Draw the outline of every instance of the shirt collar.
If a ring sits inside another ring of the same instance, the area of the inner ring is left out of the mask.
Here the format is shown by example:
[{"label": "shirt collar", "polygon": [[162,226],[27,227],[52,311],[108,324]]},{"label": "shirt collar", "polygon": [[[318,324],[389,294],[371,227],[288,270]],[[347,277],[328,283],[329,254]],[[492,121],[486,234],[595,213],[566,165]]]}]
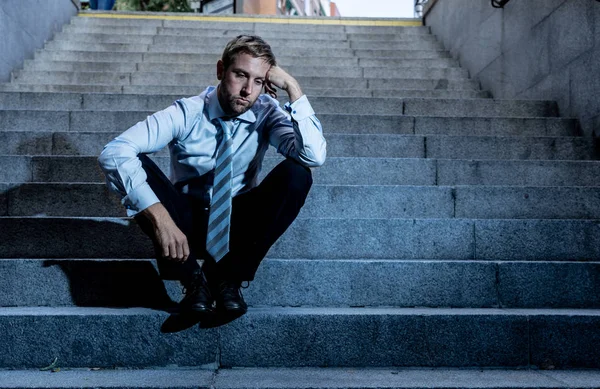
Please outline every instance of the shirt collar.
[{"label": "shirt collar", "polygon": [[[217,92],[217,88],[213,86],[212,90],[209,90],[206,96],[205,105],[206,103],[208,107],[207,111],[209,120],[212,121],[218,118],[222,118],[227,116],[221,107],[218,99]],[[240,115],[234,118],[250,123],[254,123],[256,121],[256,117],[252,109],[249,110]]]}]

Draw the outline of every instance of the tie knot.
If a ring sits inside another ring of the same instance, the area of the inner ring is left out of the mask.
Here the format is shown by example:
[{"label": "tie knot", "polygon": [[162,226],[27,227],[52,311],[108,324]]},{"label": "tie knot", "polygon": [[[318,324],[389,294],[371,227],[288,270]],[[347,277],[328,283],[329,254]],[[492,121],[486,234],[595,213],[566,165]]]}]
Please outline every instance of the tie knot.
[{"label": "tie knot", "polygon": [[232,134],[233,122],[229,120],[225,121],[220,118],[218,120],[219,125],[223,131],[227,136],[231,136]]}]

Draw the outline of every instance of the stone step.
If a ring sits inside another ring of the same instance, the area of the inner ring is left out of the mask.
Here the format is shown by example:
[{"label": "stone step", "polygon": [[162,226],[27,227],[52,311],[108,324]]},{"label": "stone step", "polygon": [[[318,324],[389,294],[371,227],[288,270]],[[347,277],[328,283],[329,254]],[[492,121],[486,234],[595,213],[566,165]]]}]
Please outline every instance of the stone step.
[{"label": "stone step", "polygon": [[[331,185],[315,184],[299,217],[308,218],[439,218],[508,219],[600,219],[600,187],[524,187],[502,186],[448,186],[372,185]],[[110,217],[125,216],[125,212],[116,195],[111,194],[103,183],[0,183],[0,216],[37,216]]]},{"label": "stone step", "polygon": [[[384,97],[391,96],[398,91],[407,90],[424,90],[445,92],[449,93],[456,91],[481,92],[478,83],[472,80],[420,79],[386,79],[382,81],[375,79],[364,80],[358,79],[347,80],[348,84],[342,84],[345,88],[341,88],[334,83],[342,79],[321,78],[298,78],[305,83],[302,86],[303,90],[336,90],[337,95],[345,96],[345,90],[364,90],[363,96],[369,97],[371,94]],[[207,78],[203,80],[192,80],[190,84],[168,85],[160,85],[156,78],[139,85],[126,85],[70,84],[56,84],[52,85],[7,83],[0,85],[0,91],[58,92],[89,93],[110,93],[114,94],[135,93],[140,90],[144,93],[148,93],[157,88],[170,88],[178,90],[182,88],[188,88],[192,85],[198,85],[193,94],[199,93],[208,85],[216,85],[218,81],[214,78]],[[166,73],[159,73],[162,77]]]},{"label": "stone step", "polygon": [[[190,63],[211,65],[215,66],[217,62],[221,57],[221,54],[171,54],[149,53],[119,53],[103,52],[71,51],[37,50],[33,61],[27,59],[25,63],[41,64],[45,62],[55,61],[84,62],[100,64],[107,64],[117,66],[131,66],[132,63],[163,64]],[[309,66],[357,66],[358,62],[358,58],[354,57],[340,58],[322,57],[312,57],[310,58],[289,56],[285,57],[277,56],[277,63],[283,67],[300,63]],[[442,58],[408,59],[414,61],[449,61],[449,58]]]},{"label": "stone step", "polygon": [[[319,117],[334,115],[339,118],[351,111],[353,115],[365,115],[374,120],[383,115],[388,117],[409,116],[427,116],[430,122],[435,121],[431,116],[462,118],[467,117],[493,121],[488,117],[515,118],[540,118],[556,116],[556,103],[541,101],[523,101],[476,99],[467,100],[451,99],[430,99],[408,98],[404,99],[333,97],[312,97],[311,104]],[[106,131],[128,128],[158,110],[166,108],[179,96],[160,97],[131,95],[89,94],[85,100],[83,110],[59,111],[25,110],[0,110],[0,119],[4,123],[2,128],[12,131],[19,131],[22,127],[14,127],[21,121],[32,122],[52,116],[59,117],[69,117],[73,120],[67,128],[64,124],[52,123],[38,123],[34,128],[51,128],[64,131],[81,129],[91,131],[99,127]],[[90,124],[96,118],[101,118],[104,123],[100,125]],[[123,106],[130,106],[132,110],[122,111]],[[81,118],[82,122],[75,123],[76,117]],[[340,127],[336,123],[333,128]]]},{"label": "stone step", "polygon": [[[597,261],[600,257],[599,219],[580,220],[524,219],[359,219],[299,218],[271,248],[268,256],[285,259],[305,258],[310,259],[330,258],[335,259],[441,259],[464,260],[584,261]],[[4,238],[0,243],[0,258],[148,258],[154,256],[150,241],[132,220],[124,218],[84,217],[37,217],[0,217],[0,225]]]},{"label": "stone step", "polygon": [[[113,64],[102,63],[92,64],[77,62],[48,62],[39,63],[34,66],[27,66],[25,70],[14,72],[13,82],[19,82],[21,71],[25,76],[30,75],[34,76],[38,72],[48,73],[51,78],[53,72],[94,73],[94,77],[99,78],[99,83],[104,81],[95,75],[103,73],[113,79],[112,74],[117,73],[168,73],[192,75],[206,79],[215,76],[216,68],[214,64],[201,66],[194,64],[141,63],[136,64],[132,63],[128,64],[119,63]],[[290,66],[285,69],[296,77],[310,77],[314,75],[321,77],[374,78],[380,77],[409,78],[442,78],[455,80],[468,79],[468,72],[460,68],[421,68],[417,67],[397,68],[393,73],[387,68],[347,66],[342,67],[332,66]]]},{"label": "stone step", "polygon": [[[167,72],[171,71],[177,73],[214,73],[216,68],[215,62],[208,62],[203,64],[190,62],[186,63],[149,63],[141,62],[137,63],[111,62],[52,61],[26,60],[23,69],[27,71],[61,71],[84,72]],[[343,65],[313,66],[302,61],[298,61],[296,66],[285,66],[286,71],[297,76],[315,74],[324,75],[328,73],[334,74],[330,69],[337,69],[340,77],[362,77],[373,72],[382,72],[386,68],[389,72],[390,67],[381,67],[371,66],[364,69],[349,61]],[[397,61],[399,65],[394,67],[394,69],[405,67],[414,68],[432,66],[428,68],[443,69],[451,74],[449,69],[460,74],[458,67],[450,67],[449,61],[443,60],[405,60]]]},{"label": "stone step", "polygon": [[[94,104],[102,101],[102,96],[93,96],[89,93],[78,94],[66,92],[14,92],[0,92],[0,110],[38,110],[45,111],[56,110],[60,111],[84,109],[97,109],[96,105],[89,105],[90,99],[95,100]],[[158,109],[166,107],[179,98],[197,95],[201,91],[196,87],[173,87],[129,86],[122,94],[133,94],[138,95],[134,101],[138,101],[137,105],[144,108],[152,106]],[[439,98],[443,99],[476,98],[489,98],[488,93],[484,91],[466,90],[405,90],[403,91],[377,91],[378,97],[396,98]],[[355,89],[319,89],[307,88],[303,90],[310,99],[322,97],[373,97],[375,91]],[[576,129],[570,129],[565,133],[565,125],[558,125],[563,129],[558,133],[569,135],[580,135]],[[529,131],[534,134],[539,134],[539,127],[534,125],[536,120],[562,120],[555,118],[531,119],[535,129]],[[347,122],[344,118],[348,116],[352,116],[353,120],[358,120],[364,115],[348,115],[340,118],[339,114],[336,123]],[[119,100],[119,96],[112,96],[106,100]],[[575,119],[564,119],[565,123],[572,122],[576,124]],[[279,96],[280,101],[287,100],[287,96]],[[366,124],[361,127],[372,127],[372,124]],[[492,123],[503,119],[491,119]],[[524,127],[520,132],[524,132],[528,129]],[[145,100],[147,104],[138,105]],[[451,121],[455,119],[443,119]],[[370,116],[369,121],[374,119]],[[367,123],[367,119],[362,122]],[[545,129],[542,134],[546,133]]]},{"label": "stone step", "polygon": [[[24,69],[26,71],[63,72],[83,72],[106,73],[160,72],[187,73],[202,74],[207,77],[215,75],[216,67],[214,63],[205,65],[190,63],[117,63],[71,62],[64,62],[54,61],[52,62],[34,62],[26,63]],[[317,74],[324,76],[336,76],[335,70],[337,70],[339,77],[350,77],[352,78],[363,77],[363,69],[355,65],[342,67],[330,66],[320,66],[316,67],[310,66],[297,66],[287,67],[286,71],[299,76]]]},{"label": "stone step", "polygon": [[[52,40],[94,43],[112,43],[153,44],[185,44],[205,39],[203,44],[224,46],[232,39],[241,34],[252,34],[252,31],[229,30],[224,31],[214,30],[209,31],[189,29],[159,29],[152,34],[143,34],[137,33],[119,34],[111,29],[109,34],[106,30],[98,29],[94,31],[71,30],[56,33]],[[337,33],[333,34],[315,33],[307,33],[302,40],[298,40],[298,33],[290,32],[271,32],[261,36],[273,47],[284,46],[293,41],[292,47],[297,44],[307,46],[309,42],[314,43],[316,47],[325,47],[340,48],[353,47],[349,42],[357,42],[357,48],[364,48],[367,43],[372,43],[376,46],[370,48],[382,47],[384,43],[388,43],[392,49],[394,44],[405,42],[416,42],[425,43],[425,47],[434,47],[427,44],[434,43],[436,47],[441,48],[434,35],[389,35],[359,34],[355,40],[356,34]]]},{"label": "stone step", "polygon": [[63,367],[88,367],[200,366],[210,364],[225,367],[381,367],[394,366],[429,367],[534,367],[551,365],[557,368],[599,368],[600,362],[595,343],[600,335],[600,312],[596,310],[425,309],[421,308],[252,308],[245,316],[226,326],[209,330],[195,328],[176,334],[161,334],[158,330],[167,313],[143,308],[116,309],[71,307],[53,308],[14,308],[0,308],[0,326],[9,342],[5,343],[0,354],[0,367],[16,369],[45,367],[58,356]]},{"label": "stone step", "polygon": [[349,33],[372,34],[430,34],[430,28],[427,26],[396,26],[338,25],[285,23],[285,21],[276,23],[264,23],[250,19],[246,22],[234,21],[236,22],[217,22],[209,20],[188,21],[184,20],[141,19],[127,18],[117,19],[107,18],[73,18],[70,25],[96,27],[100,26],[107,27],[126,27],[159,28],[159,27],[180,29],[184,28],[204,30],[231,30],[242,29],[247,31],[252,27],[254,32],[258,34],[268,32],[303,32],[338,33],[342,32]]},{"label": "stone step", "polygon": [[[326,165],[313,171],[315,184],[342,185],[411,185],[422,186],[435,185],[450,186],[463,185],[478,186],[482,185],[521,186],[573,186],[594,187],[599,185],[597,178],[600,174],[600,163],[596,161],[523,161],[406,159],[396,158],[344,158],[328,157]],[[36,182],[105,182],[98,165],[96,157],[55,156],[0,156],[0,182],[11,183]],[[268,172],[279,162],[281,158],[265,158],[262,172]],[[169,157],[153,157],[159,166],[168,174]]]},{"label": "stone step", "polygon": [[[211,54],[221,54],[225,45],[220,45],[180,44],[176,45],[158,44],[150,44],[144,45],[140,44],[96,43],[77,42],[53,40],[46,43],[44,49],[55,50],[80,51],[106,52],[143,53],[148,52],[161,53],[196,54],[200,53]],[[316,56],[351,57],[355,57],[355,50],[350,48],[335,48],[319,47],[315,48],[305,47],[297,47],[283,45],[279,46],[273,46],[273,50],[276,56],[308,56],[312,55]],[[424,50],[425,47],[417,43],[407,44],[405,49]],[[387,50],[387,56],[393,55],[392,51]],[[361,56],[367,56],[366,52]],[[439,50],[439,46],[435,49]]]},{"label": "stone step", "polygon": [[[374,134],[330,134],[326,135],[328,143],[327,154],[331,157],[429,158],[438,159],[518,160],[596,160],[600,158],[595,144],[591,139],[580,137],[542,137],[466,136]],[[123,131],[109,132],[48,132],[2,131],[0,135],[0,155],[98,155],[106,144]],[[266,156],[277,156],[276,150],[270,147]],[[168,150],[164,148],[155,155],[168,155]]]},{"label": "stone step", "polygon": [[[264,260],[249,287],[242,292],[250,307],[281,306],[343,307],[381,307],[526,308],[600,308],[600,281],[597,276],[600,269],[600,262],[556,262],[405,260],[286,260],[269,258]],[[165,310],[183,298],[179,281],[161,281],[154,260],[18,259],[1,259],[0,264],[1,273],[10,276],[0,279],[0,285],[5,292],[0,297],[0,306],[143,307]]]},{"label": "stone step", "polygon": [[301,387],[297,383],[316,389],[339,389],[358,386],[365,389],[395,388],[400,389],[430,388],[485,389],[492,387],[519,389],[593,388],[600,379],[600,370],[564,370],[554,371],[491,369],[459,369],[429,368],[425,369],[405,368],[355,368],[351,369],[331,368],[240,368],[211,370],[203,369],[170,368],[146,368],[142,370],[84,369],[61,369],[60,374],[50,374],[46,371],[28,370],[8,370],[0,372],[0,388],[38,388],[44,386],[61,389],[72,388],[174,388],[184,389],[211,388],[245,389],[250,387],[258,389],[287,388],[293,389]]},{"label": "stone step", "polygon": [[[110,28],[110,33],[120,36],[127,36],[131,35],[136,36],[192,36],[196,39],[200,37],[207,38],[221,38],[226,37],[233,38],[239,35],[248,34],[254,34],[254,29],[253,25],[243,24],[232,26],[237,28],[219,29],[179,28],[149,27],[121,26],[114,26]],[[61,35],[79,36],[82,35],[107,35],[107,28],[104,26],[83,26],[70,24],[63,26]],[[305,32],[302,37],[308,40],[313,39],[324,40],[328,39],[335,40],[347,40],[349,35],[341,31],[339,32]],[[297,32],[275,31],[264,31],[260,36],[266,40],[273,38],[292,39],[298,36]],[[359,36],[366,36],[368,40],[369,34],[359,34]],[[414,34],[403,34],[402,36],[414,36]],[[388,35],[382,34],[385,38]],[[424,33],[423,36],[429,36]]]},{"label": "stone step", "polygon": [[[131,53],[55,50],[44,49],[35,51],[35,60],[70,61],[97,62],[117,62],[178,63],[216,63],[221,57],[221,53],[205,54],[201,53],[189,54],[157,53]],[[346,66],[356,64],[360,61],[386,61],[382,63],[393,61],[403,61],[410,60],[453,61],[448,52],[442,50],[434,51],[404,50],[406,51],[396,51],[397,58],[371,58],[343,57],[333,58],[329,56],[319,56],[313,55],[306,57],[277,55],[277,62],[284,66],[300,63],[311,65]]]},{"label": "stone step", "polygon": [[[202,73],[141,72],[98,72],[36,71],[20,70],[12,73],[11,83],[22,84],[44,84],[115,85],[216,85],[218,82],[216,78],[216,72],[210,71]],[[313,76],[311,72],[302,69],[296,78],[302,87],[325,88],[335,88],[342,84],[349,89],[409,89],[410,87],[402,85],[402,79],[427,80],[423,82],[419,82],[419,86],[439,79],[455,81],[466,85],[472,82],[460,68],[434,68],[430,69],[418,68],[407,68],[399,69],[392,75],[386,69],[376,68],[354,69],[347,67],[348,74],[355,72],[357,77],[335,77],[335,67],[327,70],[330,76],[326,73]],[[381,84],[381,77],[388,77],[394,84]],[[380,86],[371,86],[371,80],[376,85]],[[422,87],[416,89],[426,89]]]},{"label": "stone step", "polygon": [[[431,68],[413,67],[397,68],[392,72],[389,68],[383,67],[372,67],[362,68],[354,66],[347,66],[343,67],[329,66],[310,67],[306,66],[288,66],[285,70],[297,77],[310,77],[314,75],[318,75],[318,77],[326,77],[369,78],[390,78],[394,79],[403,78],[441,78],[451,80],[459,80],[468,79],[468,73],[466,70],[456,67],[451,68],[447,67],[437,67]],[[198,65],[190,64],[146,64],[142,63],[137,65],[134,71],[143,72],[161,72],[184,73],[213,75],[215,71],[213,64],[199,69]],[[54,71],[62,71],[58,66]],[[78,70],[72,67],[73,71]],[[101,69],[100,72],[107,71]],[[86,68],[82,71],[88,71]]]},{"label": "stone step", "polygon": [[32,92],[55,93],[106,93],[119,94],[123,93],[123,85],[44,85],[22,84],[14,84],[6,83],[4,84],[0,84],[0,92]]},{"label": "stone step", "polygon": [[[136,27],[120,26],[110,28],[110,33],[114,34],[110,40],[114,39],[132,37],[131,40],[139,39],[140,44],[145,38],[151,38],[159,36],[172,37],[180,37],[185,40],[192,39],[197,40],[203,38],[218,39],[231,39],[239,35],[250,35],[254,34],[253,27],[245,28],[242,25],[235,29],[227,29],[223,30],[219,29],[212,30],[206,29],[184,28],[142,27]],[[106,28],[101,26],[95,27],[86,27],[71,25],[67,25],[62,27],[62,32],[54,35],[57,37],[79,40],[86,36],[93,36],[100,40],[108,39],[109,34]],[[327,33],[319,32],[306,32],[302,37],[307,40],[317,40],[348,41],[348,35],[344,32]],[[289,32],[278,31],[274,32],[265,32],[260,36],[268,42],[272,39],[290,39],[297,38],[298,34],[295,32]],[[403,36],[410,37],[415,35],[410,35],[404,34]],[[422,35],[426,37],[431,35]]]},{"label": "stone step", "polygon": [[416,67],[420,66],[428,68],[443,67],[459,67],[458,61],[454,59],[450,58],[413,59],[398,59],[376,58],[358,58],[358,65],[366,68],[370,67],[395,69],[399,67]]},{"label": "stone step", "polygon": [[428,50],[440,50],[444,49],[443,45],[437,41],[421,41],[417,40],[395,41],[377,41],[371,40],[369,41],[350,41],[349,47],[353,49],[366,50],[380,50],[391,51],[396,49],[401,50],[413,49]]},{"label": "stone step", "polygon": [[[293,56],[313,56],[320,57],[329,55],[333,57],[348,58],[356,57],[363,58],[372,58],[376,57],[401,59],[413,55],[407,52],[414,51],[419,53],[425,50],[433,51],[429,55],[437,59],[440,55],[438,52],[442,51],[438,45],[432,45],[428,47],[423,44],[417,42],[394,45],[395,50],[386,49],[366,48],[337,48],[333,49],[321,48],[304,48],[284,46],[280,47],[273,47],[276,56],[282,56],[286,57]],[[188,54],[196,54],[200,53],[216,55],[220,55],[223,48],[215,46],[207,47],[196,45],[163,45],[109,44],[104,44],[82,43],[66,41],[51,41],[45,44],[45,50],[85,51],[96,52],[151,53]],[[385,44],[380,47],[387,47]]]},{"label": "stone step", "polygon": [[[52,42],[82,46],[91,45],[115,45],[132,47],[134,52],[139,51],[135,47],[146,47],[150,48],[171,46],[176,45],[188,49],[193,47],[198,48],[198,52],[205,50],[212,53],[216,50],[222,50],[231,39],[230,37],[203,39],[199,36],[178,37],[172,36],[156,36],[130,35],[120,36],[112,34],[86,34],[73,37],[69,34],[57,33]],[[268,40],[270,45],[276,54],[279,48],[294,48],[305,49],[309,48],[334,50],[354,48],[379,49],[389,49],[379,42],[373,42],[373,47],[364,44],[370,42],[356,41],[357,46],[353,48],[348,40],[338,41],[329,39],[323,40],[306,40],[277,38]],[[443,49],[439,43],[430,41],[419,41],[407,40],[390,44],[390,48],[406,48],[411,49],[417,47],[424,49]]]}]

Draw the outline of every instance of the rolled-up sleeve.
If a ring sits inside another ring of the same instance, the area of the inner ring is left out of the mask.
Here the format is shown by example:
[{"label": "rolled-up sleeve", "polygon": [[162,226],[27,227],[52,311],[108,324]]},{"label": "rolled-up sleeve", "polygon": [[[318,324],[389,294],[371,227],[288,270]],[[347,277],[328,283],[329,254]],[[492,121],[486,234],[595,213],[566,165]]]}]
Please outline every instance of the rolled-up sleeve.
[{"label": "rolled-up sleeve", "polygon": [[308,167],[317,167],[324,164],[326,157],[326,141],[323,136],[321,123],[316,116],[305,94],[295,102],[285,104],[284,108],[289,113],[289,118],[282,109],[278,107],[272,114],[272,118],[270,121],[270,143],[283,155],[294,159]]},{"label": "rolled-up sleeve", "polygon": [[122,204],[126,207],[128,215],[132,216],[152,205],[160,201],[147,182],[147,176],[138,157],[142,153],[153,153],[168,145],[172,140],[178,138],[185,129],[185,116],[184,105],[181,101],[177,101],[171,106],[150,116],[128,129],[105,146],[98,160],[100,167],[104,171],[109,188],[122,196]]}]

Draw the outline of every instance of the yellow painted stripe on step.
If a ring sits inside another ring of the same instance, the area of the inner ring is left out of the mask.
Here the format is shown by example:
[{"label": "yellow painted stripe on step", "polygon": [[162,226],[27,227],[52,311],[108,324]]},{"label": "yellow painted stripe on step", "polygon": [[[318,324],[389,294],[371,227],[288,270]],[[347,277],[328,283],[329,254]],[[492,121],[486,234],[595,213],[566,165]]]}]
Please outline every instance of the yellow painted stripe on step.
[{"label": "yellow painted stripe on step", "polygon": [[136,14],[110,13],[80,13],[79,17],[118,19],[151,19],[170,20],[193,21],[227,22],[258,23],[289,24],[311,24],[334,25],[380,26],[387,26],[391,27],[398,26],[414,26],[418,27],[423,25],[421,20],[415,19],[398,20],[338,19],[318,18],[320,19],[300,18],[254,17],[250,16],[245,17],[235,16],[202,16],[180,15],[154,15],[150,14],[146,15]]}]

